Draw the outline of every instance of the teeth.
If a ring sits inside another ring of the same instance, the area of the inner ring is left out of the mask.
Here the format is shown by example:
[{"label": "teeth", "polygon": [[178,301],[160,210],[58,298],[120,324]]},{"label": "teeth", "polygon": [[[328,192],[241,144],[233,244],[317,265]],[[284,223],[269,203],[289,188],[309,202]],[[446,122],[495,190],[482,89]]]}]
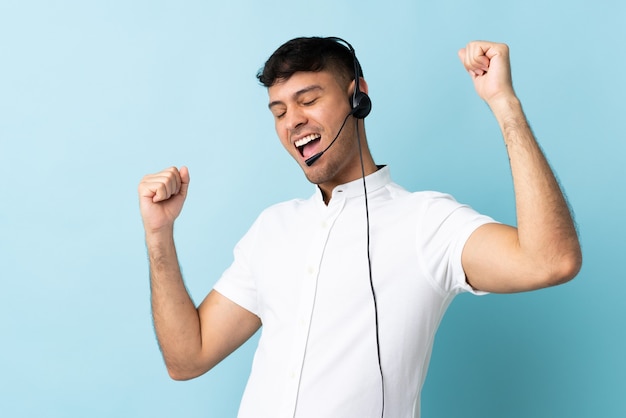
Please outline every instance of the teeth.
[{"label": "teeth", "polygon": [[320,138],[321,136],[318,134],[311,134],[296,141],[295,142],[295,146],[297,147],[301,147],[307,144],[312,141]]}]

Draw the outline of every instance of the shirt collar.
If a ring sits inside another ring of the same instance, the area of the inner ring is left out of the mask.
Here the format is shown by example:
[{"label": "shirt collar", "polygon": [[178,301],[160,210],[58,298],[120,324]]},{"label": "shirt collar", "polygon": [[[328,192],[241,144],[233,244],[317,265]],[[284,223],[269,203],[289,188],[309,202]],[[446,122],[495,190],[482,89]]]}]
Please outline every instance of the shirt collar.
[{"label": "shirt collar", "polygon": [[[331,202],[335,199],[347,199],[364,195],[363,180],[360,176],[358,179],[352,181],[335,187],[332,193]],[[367,191],[368,195],[377,190],[391,183],[391,177],[389,167],[385,165],[378,166],[379,169],[375,172],[365,177]],[[318,186],[316,186],[316,197],[323,201],[322,193]]]}]

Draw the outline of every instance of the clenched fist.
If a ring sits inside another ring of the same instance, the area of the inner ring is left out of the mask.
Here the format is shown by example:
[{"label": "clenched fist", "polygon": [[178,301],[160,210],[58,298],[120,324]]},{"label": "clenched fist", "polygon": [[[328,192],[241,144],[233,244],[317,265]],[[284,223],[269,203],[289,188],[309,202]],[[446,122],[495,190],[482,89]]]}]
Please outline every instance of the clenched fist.
[{"label": "clenched fist", "polygon": [[187,193],[190,179],[188,167],[181,167],[180,170],[175,167],[171,167],[158,173],[146,175],[141,181],[139,185],[138,190],[140,205],[140,209],[146,233],[158,232],[162,230],[172,228],[175,220],[179,215],[182,209]]},{"label": "clenched fist", "polygon": [[479,96],[489,104],[498,99],[503,98],[510,98],[515,96],[512,83],[509,54],[509,47],[505,44],[482,41],[475,41],[469,43],[466,47],[459,50],[458,55],[465,68],[472,78],[476,90]]}]

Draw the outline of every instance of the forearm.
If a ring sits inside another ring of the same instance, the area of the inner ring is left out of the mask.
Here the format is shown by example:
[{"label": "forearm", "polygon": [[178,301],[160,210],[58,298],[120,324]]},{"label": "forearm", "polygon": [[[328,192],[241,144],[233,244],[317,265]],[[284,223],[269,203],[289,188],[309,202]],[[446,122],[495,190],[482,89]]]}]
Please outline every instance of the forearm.
[{"label": "forearm", "polygon": [[157,337],[168,371],[173,378],[187,374],[187,370],[194,369],[194,365],[200,354],[201,346],[200,322],[197,310],[184,284],[177,257],[172,229],[156,234],[146,234],[146,241],[150,265],[151,297],[153,319]]},{"label": "forearm", "polygon": [[566,200],[555,176],[537,142],[530,128],[519,101],[514,95],[497,99],[489,103],[502,131],[510,162],[516,202],[518,241],[523,254],[533,261],[533,269],[556,283],[571,279],[579,269],[581,257],[576,229]]}]

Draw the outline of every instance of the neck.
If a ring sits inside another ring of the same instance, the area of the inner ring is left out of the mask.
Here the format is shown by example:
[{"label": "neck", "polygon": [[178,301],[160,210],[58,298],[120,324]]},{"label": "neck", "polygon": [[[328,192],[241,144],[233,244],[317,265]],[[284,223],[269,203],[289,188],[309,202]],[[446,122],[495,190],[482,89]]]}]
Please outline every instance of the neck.
[{"label": "neck", "polygon": [[320,190],[325,204],[328,205],[332,197],[332,193],[335,188],[343,184],[346,184],[355,180],[360,179],[364,176],[366,177],[375,172],[380,168],[375,163],[368,150],[364,150],[363,161],[363,171],[359,166],[359,174],[351,177],[346,178],[342,181],[335,182],[329,183],[317,184]]},{"label": "neck", "polygon": [[[376,172],[378,168],[374,161],[368,146],[367,139],[364,127],[363,120],[357,120],[355,138],[359,146],[353,148],[344,155],[346,159],[346,165],[340,169],[341,175],[335,176],[329,181],[322,183],[317,183],[322,193],[325,204],[328,205],[331,199],[333,190],[338,186],[364,177]],[[353,138],[344,138],[348,140]]]}]

